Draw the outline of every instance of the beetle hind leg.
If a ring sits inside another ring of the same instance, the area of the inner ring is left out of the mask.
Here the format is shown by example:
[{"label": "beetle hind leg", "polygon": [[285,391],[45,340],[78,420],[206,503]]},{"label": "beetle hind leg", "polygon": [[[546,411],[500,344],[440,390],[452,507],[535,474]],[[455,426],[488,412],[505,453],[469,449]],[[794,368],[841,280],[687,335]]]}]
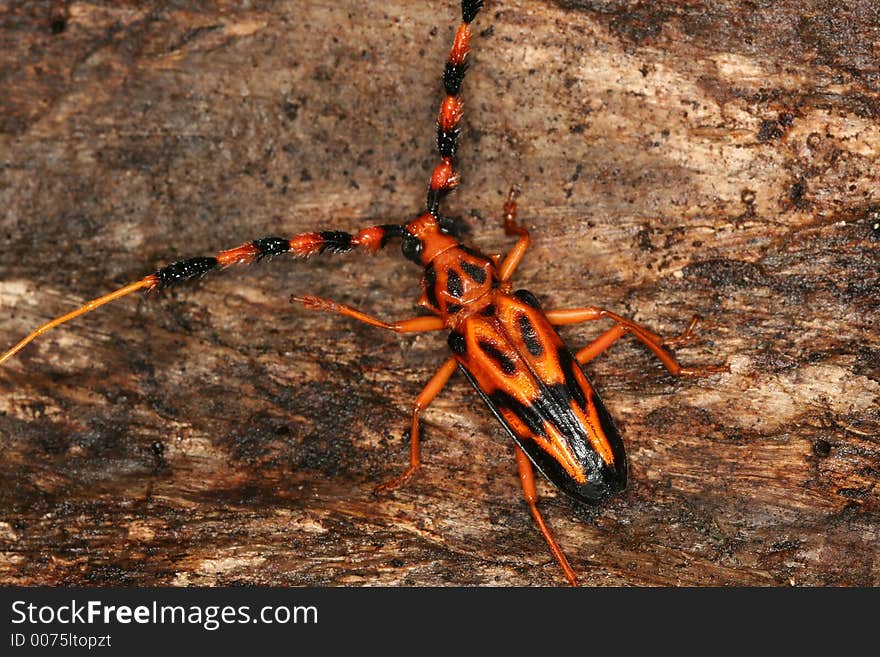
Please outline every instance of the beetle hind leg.
[{"label": "beetle hind leg", "polygon": [[577,577],[560,547],[553,537],[537,506],[537,495],[532,464],[521,448],[516,446],[515,450],[520,479],[531,514],[534,520],[545,539],[555,559],[562,569],[567,580],[573,586],[579,586]]}]

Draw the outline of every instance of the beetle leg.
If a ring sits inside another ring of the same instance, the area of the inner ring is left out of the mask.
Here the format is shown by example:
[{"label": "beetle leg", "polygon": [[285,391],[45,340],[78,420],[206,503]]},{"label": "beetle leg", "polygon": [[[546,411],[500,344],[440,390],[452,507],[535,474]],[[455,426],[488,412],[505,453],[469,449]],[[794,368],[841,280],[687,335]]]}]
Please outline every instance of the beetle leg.
[{"label": "beetle leg", "polygon": [[625,334],[630,333],[644,344],[659,358],[666,369],[674,376],[699,377],[729,371],[729,366],[706,366],[698,368],[682,367],[664,347],[685,344],[694,339],[694,330],[700,318],[693,318],[687,330],[677,337],[665,340],[661,336],[634,322],[611,312],[598,307],[586,307],[575,309],[547,310],[546,315],[552,324],[557,325],[573,324],[607,318],[614,321],[616,325],[576,353],[576,358],[581,364],[585,364],[609,348],[614,342]]},{"label": "beetle leg", "polygon": [[400,476],[377,486],[373,491],[377,494],[381,494],[397,488],[407,483],[418,470],[420,466],[419,421],[419,415],[441,391],[458,366],[456,359],[450,358],[440,367],[422,391],[413,404],[413,410],[410,440],[410,465]]},{"label": "beetle leg", "polygon": [[401,333],[422,332],[445,329],[444,319],[436,316],[421,316],[392,323],[385,322],[343,304],[327,299],[310,295],[298,296],[290,296],[290,301],[299,303],[309,309],[335,313],[350,317],[374,326],[391,330]]},{"label": "beetle leg", "polygon": [[521,448],[517,446],[515,450],[520,479],[527,502],[534,520],[548,544],[553,555],[564,572],[566,578],[572,586],[578,586],[578,580],[566,557],[550,532],[537,506],[537,495],[532,464]]},{"label": "beetle leg", "polygon": [[498,275],[499,280],[504,282],[509,280],[520,263],[530,244],[530,238],[528,230],[516,221],[517,207],[516,199],[519,194],[518,188],[512,186],[503,209],[504,214],[503,221],[504,230],[507,235],[515,236],[519,238],[515,245],[507,255],[499,268]]},{"label": "beetle leg", "polygon": [[666,346],[676,347],[692,343],[697,339],[697,332],[696,330],[701,320],[700,316],[694,314],[687,329],[679,335],[671,338],[667,338],[663,340],[663,344]]}]

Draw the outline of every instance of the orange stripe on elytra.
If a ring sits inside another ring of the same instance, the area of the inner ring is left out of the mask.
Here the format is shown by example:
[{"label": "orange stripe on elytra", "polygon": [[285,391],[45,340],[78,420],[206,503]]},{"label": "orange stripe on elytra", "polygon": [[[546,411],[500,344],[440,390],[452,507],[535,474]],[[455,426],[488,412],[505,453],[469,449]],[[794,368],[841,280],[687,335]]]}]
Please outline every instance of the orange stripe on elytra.
[{"label": "orange stripe on elytra", "polygon": [[515,433],[522,438],[531,440],[543,451],[560,465],[572,479],[581,484],[586,483],[586,474],[567,442],[557,429],[548,423],[544,422],[544,427],[547,437],[540,436],[532,432],[518,416],[511,409],[501,408],[501,412],[508,424]]},{"label": "orange stripe on elytra", "polygon": [[571,407],[578,419],[587,430],[588,438],[592,447],[607,465],[613,466],[615,461],[613,450],[603,430],[593,398],[595,394],[590,384],[579,367],[575,364],[572,369],[575,377],[575,381],[582,391],[586,400],[586,409],[582,409],[572,400]]},{"label": "orange stripe on elytra", "polygon": [[586,472],[571,449],[568,442],[562,434],[551,424],[545,423],[544,428],[549,437],[549,440],[536,437],[535,440],[541,445],[542,449],[554,458],[566,471],[572,478],[580,484],[586,483]]},{"label": "orange stripe on elytra", "polygon": [[588,401],[588,412],[589,416],[588,418],[573,400],[570,406],[578,419],[587,430],[587,435],[592,447],[609,467],[613,466],[615,461],[612,448],[601,428],[600,420],[594,404]]}]

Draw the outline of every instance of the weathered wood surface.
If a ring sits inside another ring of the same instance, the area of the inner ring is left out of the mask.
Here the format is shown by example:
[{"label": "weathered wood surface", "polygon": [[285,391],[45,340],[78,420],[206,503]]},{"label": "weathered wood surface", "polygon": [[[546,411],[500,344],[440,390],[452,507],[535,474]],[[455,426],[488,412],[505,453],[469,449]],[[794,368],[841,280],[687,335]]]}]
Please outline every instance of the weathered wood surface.
[{"label": "weathered wood surface", "polygon": [[[672,335],[696,313],[707,319],[699,342],[677,350],[685,364],[730,363],[731,373],[700,380],[674,380],[640,345],[626,339],[587,367],[624,433],[632,469],[629,488],[600,509],[579,509],[542,482],[543,510],[585,585],[875,585],[880,583],[880,339],[880,184],[880,45],[876,2],[627,2],[490,2],[478,19],[460,154],[464,182],[445,207],[471,224],[470,243],[490,252],[510,247],[497,222],[508,185],[522,184],[521,215],[533,229],[534,244],[517,278],[551,306],[603,305]],[[393,247],[388,254],[274,262],[226,272],[156,298],[123,300],[40,339],[0,371],[0,581],[7,584],[554,585],[564,583],[521,499],[510,440],[459,376],[425,413],[425,467],[414,483],[380,500],[371,489],[405,467],[410,403],[447,351],[441,335],[399,336],[289,305],[291,292],[329,296],[391,319],[412,314],[419,274]],[[9,346],[38,323],[182,256],[204,255],[261,236],[404,221],[419,211],[431,166],[439,77],[458,16],[455,2],[345,1],[218,3],[73,2],[65,29],[51,33],[48,2],[6,2],[0,10],[0,239],[0,338]],[[599,326],[565,329],[570,345],[584,344]]]}]

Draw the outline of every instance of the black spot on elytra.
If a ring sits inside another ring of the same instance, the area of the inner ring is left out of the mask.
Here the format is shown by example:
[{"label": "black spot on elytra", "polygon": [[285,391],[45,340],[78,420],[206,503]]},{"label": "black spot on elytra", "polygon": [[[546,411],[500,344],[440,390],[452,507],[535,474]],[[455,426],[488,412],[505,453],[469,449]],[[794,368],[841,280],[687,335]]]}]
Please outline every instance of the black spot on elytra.
[{"label": "black spot on elytra", "polygon": [[494,344],[487,340],[479,340],[478,345],[482,352],[506,375],[513,375],[516,371],[516,364],[512,359]]},{"label": "black spot on elytra", "polygon": [[576,377],[575,368],[580,368],[570,351],[564,347],[560,347],[557,353],[560,365],[565,377],[565,385],[568,393],[575,401],[580,408],[585,408],[587,401],[584,393]]},{"label": "black spot on elytra", "polygon": [[447,273],[447,290],[448,294],[456,298],[461,298],[464,292],[463,281],[457,272],[450,268]]},{"label": "black spot on elytra", "polygon": [[488,399],[500,410],[505,409],[509,410],[521,421],[525,424],[531,434],[539,436],[546,437],[543,418],[536,408],[530,405],[524,404],[506,392],[499,389],[488,395]]},{"label": "black spot on elytra", "polygon": [[517,319],[521,335],[526,347],[530,354],[536,357],[540,357],[544,351],[543,346],[536,330],[529,317],[524,314],[520,314]]},{"label": "black spot on elytra", "polygon": [[461,259],[460,264],[461,268],[468,277],[478,284],[482,284],[486,282],[487,278],[487,274],[485,269],[479,266]]}]

